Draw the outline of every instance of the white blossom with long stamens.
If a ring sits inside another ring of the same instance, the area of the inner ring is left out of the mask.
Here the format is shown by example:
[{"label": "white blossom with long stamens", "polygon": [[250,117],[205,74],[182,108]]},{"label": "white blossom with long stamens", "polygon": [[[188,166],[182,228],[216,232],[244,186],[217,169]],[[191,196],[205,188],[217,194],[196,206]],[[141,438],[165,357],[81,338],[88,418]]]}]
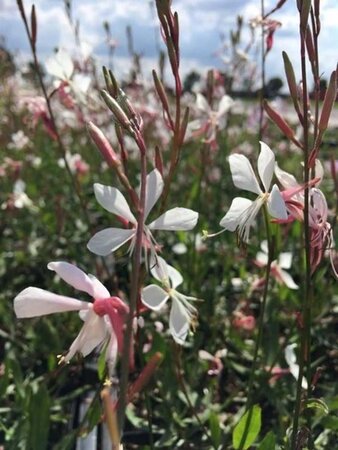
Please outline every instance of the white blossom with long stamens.
[{"label": "white blossom with long stamens", "polygon": [[[112,228],[108,228],[98,232],[91,238],[87,245],[89,250],[98,255],[105,256],[121,247],[125,243],[132,240],[130,250],[132,251],[135,243],[137,228],[137,220],[131,211],[125,198],[121,192],[116,188],[96,183],[94,188],[96,199],[103,208],[123,219],[123,221],[132,225],[131,229]],[[151,253],[154,254],[156,243],[152,235],[153,230],[187,231],[192,229],[196,225],[198,218],[198,213],[190,209],[177,207],[167,211],[158,218],[143,228],[144,236],[143,245],[151,249]],[[163,180],[159,171],[155,169],[147,176],[146,183],[146,194],[144,214],[145,221],[161,194],[163,189]]]},{"label": "white blossom with long stamens", "polygon": [[190,328],[193,327],[197,317],[197,309],[189,303],[198,299],[187,296],[180,293],[176,289],[183,281],[182,275],[173,267],[167,264],[164,259],[158,256],[151,270],[153,277],[157,280],[161,282],[162,286],[151,284],[142,289],[141,295],[141,299],[144,305],[155,311],[160,310],[170,298],[172,303],[169,320],[169,329],[175,341],[180,345],[184,344]]},{"label": "white blossom with long stamens", "polygon": [[233,154],[229,156],[229,160],[233,181],[236,187],[252,192],[258,195],[257,199],[254,202],[246,198],[238,197],[234,198],[229,210],[219,223],[226,230],[233,231],[237,231],[240,239],[247,243],[249,239],[250,229],[253,224],[258,213],[262,206],[266,203],[269,214],[275,218],[286,220],[288,216],[285,204],[278,187],[275,183],[270,192],[270,188],[275,166],[275,158],[273,153],[269,147],[264,143],[260,141],[261,149],[258,159],[258,167],[259,181],[257,178],[247,157],[240,154]]}]

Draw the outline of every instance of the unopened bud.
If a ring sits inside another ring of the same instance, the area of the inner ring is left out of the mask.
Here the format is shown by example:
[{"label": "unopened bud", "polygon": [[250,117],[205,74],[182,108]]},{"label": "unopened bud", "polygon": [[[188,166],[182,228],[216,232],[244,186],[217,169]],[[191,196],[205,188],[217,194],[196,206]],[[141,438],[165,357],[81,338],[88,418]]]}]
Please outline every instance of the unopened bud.
[{"label": "unopened bud", "polygon": [[95,125],[90,121],[87,126],[88,131],[92,139],[96,145],[109,167],[114,168],[118,167],[121,163],[120,159],[111,146],[108,140],[101,130]]},{"label": "unopened bud", "polygon": [[159,147],[157,145],[155,148],[155,167],[160,173],[163,178],[163,161],[161,151]]},{"label": "unopened bud", "polygon": [[133,133],[133,130],[130,121],[125,113],[118,103],[114,98],[110,96],[108,92],[102,89],[101,94],[101,95],[103,99],[108,107],[112,112],[113,113],[116,120],[122,127],[126,129],[131,133]]},{"label": "unopened bud", "polygon": [[269,117],[278,127],[287,137],[299,147],[302,148],[302,146],[295,136],[294,132],[281,115],[274,110],[267,102],[268,101],[264,101],[264,108]]},{"label": "unopened bud", "polygon": [[300,27],[301,31],[305,34],[307,30],[308,21],[311,5],[311,0],[302,0],[300,16]]},{"label": "unopened bud", "polygon": [[108,70],[104,65],[103,67],[103,73],[106,85],[107,90],[110,95],[114,98],[116,98],[118,94],[118,84],[111,70]]},{"label": "unopened bud", "polygon": [[37,35],[37,24],[36,15],[35,6],[33,3],[31,13],[31,40],[33,48],[35,48]]},{"label": "unopened bud", "polygon": [[326,130],[329,120],[337,95],[337,71],[333,71],[331,75],[328,87],[324,98],[323,105],[319,122],[318,127],[322,132]]},{"label": "unopened bud", "polygon": [[162,104],[163,108],[166,112],[168,115],[169,113],[169,105],[166,93],[162,83],[158,77],[156,72],[154,69],[152,72],[155,88],[158,95]]},{"label": "unopened bud", "polygon": [[184,140],[189,119],[189,109],[190,108],[186,107],[185,111],[181,124],[180,128],[179,141],[179,145],[181,146]]}]

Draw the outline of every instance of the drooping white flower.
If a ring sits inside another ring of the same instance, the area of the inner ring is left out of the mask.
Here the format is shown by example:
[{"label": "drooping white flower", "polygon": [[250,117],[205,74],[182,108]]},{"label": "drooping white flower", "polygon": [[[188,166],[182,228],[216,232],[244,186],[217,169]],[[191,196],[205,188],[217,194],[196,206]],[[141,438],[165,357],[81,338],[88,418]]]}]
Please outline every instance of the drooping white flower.
[{"label": "drooping white flower", "polygon": [[[78,352],[85,356],[92,352],[96,347],[107,342],[106,359],[108,366],[114,364],[118,350],[121,351],[120,344],[121,336],[119,336],[123,328],[123,317],[128,311],[128,307],[118,297],[111,297],[108,291],[98,279],[85,273],[77,267],[69,263],[60,261],[49,263],[47,267],[51,270],[56,272],[60,278],[73,287],[88,294],[94,299],[93,303],[57,294],[35,287],[27,287],[14,298],[14,310],[17,318],[29,318],[69,311],[79,311],[80,316],[84,323],[78,335],[71,345],[66,355],[60,359],[64,362],[68,362]],[[107,310],[114,319],[114,330],[110,319],[108,320]],[[102,305],[103,301],[108,305],[106,310]],[[95,306],[96,301],[99,306]]]},{"label": "drooping white flower", "polygon": [[[295,344],[291,344],[287,346],[286,347],[284,352],[285,358],[285,359],[290,369],[291,374],[293,375],[296,380],[298,380],[299,372],[299,366],[296,361],[297,361],[296,355],[294,349],[295,349],[297,345]],[[302,380],[302,388],[306,390],[308,388],[308,384],[307,381],[305,377],[303,377]]]},{"label": "drooping white flower", "polygon": [[229,158],[230,167],[234,184],[238,188],[252,192],[258,195],[257,199],[254,202],[246,198],[238,197],[234,198],[229,210],[219,223],[226,230],[233,231],[237,231],[241,240],[248,243],[250,230],[261,207],[266,203],[269,214],[275,218],[286,220],[288,216],[285,204],[278,187],[275,183],[269,192],[275,165],[275,158],[273,153],[269,147],[264,143],[260,141],[261,149],[258,159],[258,169],[259,179],[257,178],[247,157],[240,154],[232,154]]},{"label": "drooping white flower", "polygon": [[[277,260],[274,260],[271,264],[271,273],[276,279],[280,283],[284,283],[288,288],[293,289],[299,289],[298,285],[296,284],[291,276],[285,269],[290,269],[292,262],[292,252],[281,252]],[[262,251],[258,252],[256,256],[256,261],[257,265],[262,266],[266,266],[268,263],[268,250],[267,241],[263,241],[261,244]]]},{"label": "drooping white flower", "polygon": [[183,282],[182,275],[173,267],[167,264],[164,259],[158,256],[151,270],[153,277],[162,283],[162,287],[155,284],[151,284],[142,289],[141,295],[141,299],[144,305],[155,311],[160,310],[170,298],[172,302],[169,320],[169,329],[174,339],[177,343],[182,345],[186,339],[190,328],[193,327],[197,317],[197,309],[189,303],[197,298],[187,296],[180,293],[175,289]]},{"label": "drooping white flower", "polygon": [[[131,211],[125,198],[121,192],[116,188],[96,183],[94,187],[95,196],[100,205],[108,211],[120,217],[127,223],[131,224],[132,228],[128,229],[114,228],[108,228],[98,232],[90,239],[87,245],[88,249],[94,253],[101,256],[106,256],[110,253],[116,250],[125,243],[131,240],[131,244],[130,249],[133,250],[137,231],[137,220]],[[177,207],[167,211],[158,218],[149,224],[144,226],[143,233],[143,244],[146,248],[150,248],[153,254],[156,243],[152,235],[152,230],[168,230],[173,231],[186,230],[191,230],[196,225],[198,218],[198,213],[190,209]],[[147,176],[146,183],[146,195],[144,215],[145,221],[162,192],[163,188],[163,180],[159,171],[155,169]]]}]

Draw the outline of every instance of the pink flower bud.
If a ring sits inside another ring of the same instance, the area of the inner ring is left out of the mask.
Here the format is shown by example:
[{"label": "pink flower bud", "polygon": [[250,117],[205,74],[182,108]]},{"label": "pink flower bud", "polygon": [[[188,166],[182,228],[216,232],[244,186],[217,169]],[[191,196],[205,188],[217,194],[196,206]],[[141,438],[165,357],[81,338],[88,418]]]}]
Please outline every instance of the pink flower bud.
[{"label": "pink flower bud", "polygon": [[121,163],[120,159],[111,146],[108,140],[100,129],[95,125],[91,122],[89,122],[87,128],[90,135],[92,139],[101,153],[103,157],[107,163],[109,167],[114,168],[118,167]]}]

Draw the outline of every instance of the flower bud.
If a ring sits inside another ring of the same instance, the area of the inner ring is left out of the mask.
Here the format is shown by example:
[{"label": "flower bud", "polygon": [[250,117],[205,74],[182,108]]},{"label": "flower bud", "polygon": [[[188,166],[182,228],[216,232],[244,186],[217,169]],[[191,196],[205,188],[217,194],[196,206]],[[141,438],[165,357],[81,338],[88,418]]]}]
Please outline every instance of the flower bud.
[{"label": "flower bud", "polygon": [[115,168],[121,164],[121,162],[118,156],[113,149],[110,144],[108,140],[100,129],[90,121],[87,126],[88,131],[92,139],[101,153],[103,157],[107,163],[110,168]]}]

